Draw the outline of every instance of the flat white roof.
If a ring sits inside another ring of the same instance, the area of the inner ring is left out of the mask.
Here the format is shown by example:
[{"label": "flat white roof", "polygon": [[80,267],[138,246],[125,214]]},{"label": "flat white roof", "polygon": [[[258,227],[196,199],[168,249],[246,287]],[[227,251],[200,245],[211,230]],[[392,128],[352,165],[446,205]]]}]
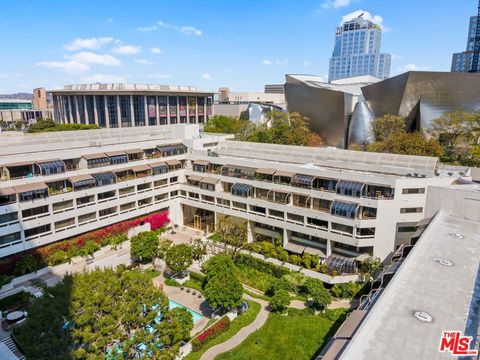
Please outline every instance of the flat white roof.
[{"label": "flat white roof", "polygon": [[[432,221],[370,311],[343,353],[340,359],[370,360],[437,359],[453,359],[449,352],[442,353],[438,352],[442,331],[461,331],[469,336],[468,331],[477,333],[480,301],[480,224],[441,210]],[[432,322],[420,321],[414,316],[415,312],[425,312],[431,316]],[[451,262],[451,266],[441,265],[438,259],[445,259]]]},{"label": "flat white roof", "polygon": [[48,92],[55,93],[85,92],[136,92],[167,92],[190,93],[198,93],[213,94],[213,91],[201,91],[193,86],[178,86],[154,84],[132,84],[114,83],[104,84],[97,83],[93,84],[82,84],[64,85],[63,89],[56,89],[48,90]]}]

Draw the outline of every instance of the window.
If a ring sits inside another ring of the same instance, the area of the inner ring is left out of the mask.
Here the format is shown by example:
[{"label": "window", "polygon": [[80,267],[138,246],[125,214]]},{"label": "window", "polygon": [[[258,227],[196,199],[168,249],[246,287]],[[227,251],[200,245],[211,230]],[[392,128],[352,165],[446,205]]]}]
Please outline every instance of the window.
[{"label": "window", "polygon": [[64,173],[65,171],[65,165],[63,161],[59,160],[55,160],[53,161],[38,163],[37,164],[38,168],[39,166],[40,174],[43,175],[49,175],[53,174]]},{"label": "window", "polygon": [[37,207],[35,208],[27,209],[22,211],[22,218],[26,218],[42,214],[47,213],[49,210],[48,205],[46,205],[44,206]]},{"label": "window", "polygon": [[38,189],[36,190],[19,193],[19,200],[20,202],[24,202],[39,199],[47,198],[48,196],[48,188],[44,188],[46,189]]},{"label": "window", "polygon": [[10,243],[21,239],[21,234],[20,232],[16,232],[14,233],[9,234],[1,236],[0,237],[0,246]]},{"label": "window", "polygon": [[102,167],[110,165],[110,158],[106,156],[105,157],[101,157],[87,160],[87,167],[90,168],[95,168]]},{"label": "window", "polygon": [[297,222],[299,222],[303,224],[304,220],[304,217],[296,214],[288,213],[287,214],[287,219],[290,220]]},{"label": "window", "polygon": [[166,179],[160,179],[162,180],[158,180],[154,182],[154,186],[155,188],[163,186],[166,186],[168,184],[168,180]]},{"label": "window", "polygon": [[363,191],[365,184],[356,182],[351,182],[342,180],[337,183],[337,187],[336,192],[338,194],[347,196],[358,197],[362,196]]},{"label": "window", "polygon": [[155,202],[162,201],[168,199],[168,193],[163,193],[165,194],[160,194],[155,196]]},{"label": "window", "polygon": [[54,223],[54,226],[56,230],[60,229],[73,225],[75,225],[75,218],[68,218],[70,219],[65,219]]},{"label": "window", "polygon": [[121,164],[128,163],[128,155],[124,154],[126,155],[121,155],[111,156],[109,157],[111,166],[112,165],[116,165]]},{"label": "window", "polygon": [[94,202],[95,198],[94,199],[94,195],[91,195],[87,196],[81,197],[76,200],[77,206],[86,204]]},{"label": "window", "polygon": [[95,184],[97,187],[102,186],[110,185],[115,183],[116,182],[116,178],[114,174],[107,172],[109,173],[104,173],[92,174],[92,176],[95,180]]},{"label": "window", "polygon": [[266,213],[266,208],[252,205],[250,205],[250,211],[263,214],[265,215]]},{"label": "window", "polygon": [[141,184],[137,185],[137,191],[141,191],[149,189],[152,187],[152,183],[144,183],[146,184]]},{"label": "window", "polygon": [[17,220],[18,220],[18,213],[16,212],[13,212],[1,215],[0,216],[0,224],[2,224]]},{"label": "window", "polygon": [[269,216],[278,217],[276,218],[281,218],[283,219],[284,217],[284,213],[281,211],[270,209],[269,210]]},{"label": "window", "polygon": [[401,208],[400,211],[401,214],[412,213],[419,213],[423,212],[423,208],[421,207],[412,207],[410,208]]},{"label": "window", "polygon": [[78,222],[79,224],[84,223],[91,220],[96,219],[96,214],[95,212],[91,212],[83,215],[78,216]]},{"label": "window", "polygon": [[341,224],[336,223],[332,223],[332,230],[334,231],[345,232],[343,233],[353,234],[353,228],[354,227]]},{"label": "window", "polygon": [[48,232],[51,230],[51,224],[48,224],[40,226],[25,230],[24,232],[25,234],[25,238],[29,238],[36,235]]},{"label": "window", "polygon": [[134,116],[135,126],[145,126],[145,111],[144,96],[136,95],[133,96],[133,100]]},{"label": "window", "polygon": [[106,127],[106,121],[105,102],[105,97],[102,95],[98,96],[95,96],[96,105],[97,109],[97,113],[99,126],[103,128]]},{"label": "window", "polygon": [[52,210],[55,211],[64,209],[73,207],[73,200],[68,200],[64,201],[55,203],[52,204]]},{"label": "window", "polygon": [[170,193],[170,197],[173,197],[171,198],[178,196],[178,191],[173,191],[171,192]]},{"label": "window", "polygon": [[405,188],[402,190],[402,194],[424,194],[425,192],[425,188]]},{"label": "window", "polygon": [[121,122],[121,126],[124,127],[131,127],[132,125],[130,101],[130,95],[121,95],[120,98],[120,106]]},{"label": "window", "polygon": [[171,177],[170,179],[170,183],[177,183],[178,182],[178,178],[176,175],[175,177]]},{"label": "window", "polygon": [[416,226],[402,226],[398,228],[398,232],[400,233],[411,232],[415,232],[416,230]]},{"label": "window", "polygon": [[117,128],[118,126],[117,104],[117,97],[115,96],[107,96],[108,110],[109,120],[109,124],[111,128]]},{"label": "window", "polygon": [[152,96],[147,96],[147,107],[148,123],[150,126],[154,126],[157,125],[156,120],[156,97]]},{"label": "window", "polygon": [[99,217],[102,217],[116,213],[117,209],[116,205],[115,207],[113,207],[105,209],[99,211]]},{"label": "window", "polygon": [[247,210],[247,206],[246,204],[234,201],[232,201],[232,205],[235,209],[236,208],[244,210]]},{"label": "window", "polygon": [[112,191],[111,191],[100,193],[96,196],[98,196],[98,200],[101,200],[111,198],[116,196],[116,191],[114,190]]},{"label": "window", "polygon": [[328,228],[328,222],[323,220],[317,219],[315,218],[307,217],[307,224],[310,225],[317,227],[324,228]]}]

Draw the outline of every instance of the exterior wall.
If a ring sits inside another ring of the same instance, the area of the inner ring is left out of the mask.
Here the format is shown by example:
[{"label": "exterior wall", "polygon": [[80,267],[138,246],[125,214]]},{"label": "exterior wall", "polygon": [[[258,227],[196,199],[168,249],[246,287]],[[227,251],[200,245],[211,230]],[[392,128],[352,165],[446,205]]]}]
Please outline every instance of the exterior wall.
[{"label": "exterior wall", "polygon": [[[165,125],[178,123],[203,124],[213,115],[213,94],[186,93],[150,92],[112,92],[104,91],[78,92],[52,91],[55,116],[55,121],[63,123],[74,123],[97,124],[101,127],[109,128]],[[192,104],[187,104],[190,99]]]},{"label": "exterior wall", "polygon": [[[333,163],[328,167],[306,167],[301,163],[289,163],[290,159],[284,152],[295,148],[284,146],[286,150],[279,149],[278,155],[283,159],[282,163],[269,158],[258,145],[258,155],[254,161],[232,147],[236,155],[220,154],[208,156],[207,150],[221,151],[216,145],[225,142],[225,137],[198,133],[198,126],[186,125],[156,127],[148,131],[144,128],[96,130],[75,133],[49,134],[40,134],[34,137],[5,137],[5,147],[0,150],[0,165],[25,159],[26,154],[34,161],[42,161],[50,159],[79,159],[86,154],[126,150],[135,148],[148,149],[161,145],[184,143],[188,149],[186,153],[164,158],[146,157],[137,161],[88,169],[84,162],[79,169],[58,174],[0,181],[0,189],[42,182],[48,183],[80,175],[108,172],[161,161],[177,159],[183,162],[183,168],[163,174],[132,178],[109,185],[95,187],[84,190],[56,193],[42,199],[0,205],[0,215],[16,212],[19,218],[0,223],[0,237],[19,232],[21,238],[0,245],[0,257],[53,242],[114,223],[169,207],[172,224],[183,225],[183,206],[187,205],[213,211],[215,215],[232,215],[249,221],[253,239],[254,233],[274,237],[281,234],[286,247],[291,241],[300,242],[307,246],[320,247],[327,257],[333,253],[349,257],[355,257],[365,252],[371,252],[373,256],[385,259],[393,252],[399,241],[397,231],[399,226],[415,223],[425,217],[426,190],[417,194],[404,194],[404,189],[421,188],[426,189],[431,185],[447,185],[454,181],[453,177],[408,177],[377,172],[369,172],[365,169],[354,171]],[[336,180],[353,181],[373,186],[382,186],[395,190],[392,198],[377,194],[369,197],[364,193],[355,197],[343,195],[323,188],[306,188],[290,185],[236,177],[212,171],[202,172],[192,170],[195,160],[205,160],[220,166],[266,168]],[[353,203],[376,210],[376,218],[365,218],[358,213],[352,218],[335,215],[328,209],[315,209],[311,203],[308,207],[295,206],[292,200],[293,194],[299,194],[315,199]],[[279,203],[272,200],[257,197],[254,192],[245,197],[236,195],[222,188],[224,182],[250,185],[255,189],[291,193],[288,203]],[[214,191],[203,189],[188,182],[187,178],[193,175],[219,180]],[[21,211],[47,205],[48,212],[23,219]],[[25,231],[46,224],[52,225],[50,231],[25,238]],[[74,199],[72,207],[53,210],[53,204]],[[94,201],[88,205],[77,204],[75,200],[88,195],[94,196]],[[334,229],[333,223],[352,227],[352,234]],[[64,228],[55,228],[55,222],[73,218],[73,222]],[[92,218],[79,224],[79,216],[93,212]],[[307,217],[327,222],[327,227],[307,221]],[[107,199],[97,196],[108,191],[114,191],[115,195]],[[133,192],[120,195],[120,189],[134,186]],[[100,211],[114,207],[115,213],[101,215]],[[405,212],[402,208],[421,208],[421,211]],[[154,186],[154,181],[168,179],[167,183]],[[151,183],[151,187],[145,190],[137,187],[146,183]],[[131,208],[121,210],[121,205],[135,203]],[[151,199],[151,204],[143,204],[142,199]],[[375,228],[374,234],[361,230]],[[155,195],[166,195],[155,200]],[[263,213],[257,207],[266,208]],[[233,202],[242,204],[239,208]]]},{"label": "exterior wall", "polygon": [[48,110],[0,110],[0,120],[6,122],[4,123],[9,123],[14,122],[18,120],[23,120],[21,121],[28,122],[33,121],[40,117],[45,118],[53,118],[54,116],[52,111]]},{"label": "exterior wall", "polygon": [[47,109],[47,99],[46,92],[45,88],[37,88],[33,90],[33,107],[34,109],[43,110]]},{"label": "exterior wall", "polygon": [[218,103],[214,104],[214,111],[216,115],[221,115],[234,117],[238,117],[242,114],[241,113],[247,110],[249,106],[248,104],[229,104]]}]

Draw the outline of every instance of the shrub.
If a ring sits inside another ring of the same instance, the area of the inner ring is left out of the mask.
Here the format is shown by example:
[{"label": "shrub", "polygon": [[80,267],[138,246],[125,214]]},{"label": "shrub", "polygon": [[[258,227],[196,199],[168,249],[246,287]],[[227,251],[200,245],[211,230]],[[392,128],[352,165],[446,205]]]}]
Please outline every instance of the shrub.
[{"label": "shrub", "polygon": [[299,255],[290,255],[290,263],[291,263],[298,266],[302,265],[303,260],[302,259]]},{"label": "shrub", "polygon": [[293,291],[294,291],[294,289],[291,283],[284,277],[283,277],[279,279],[274,279],[274,280],[270,285],[270,286],[266,292],[266,295],[271,296],[273,296],[276,292],[280,290],[284,290],[288,292]]},{"label": "shrub", "polygon": [[312,255],[305,252],[304,252],[302,256],[302,261],[305,268],[309,269],[314,268],[318,265],[319,261],[319,256],[317,255]]},{"label": "shrub", "polygon": [[288,316],[297,317],[305,317],[315,315],[315,311],[312,308],[308,307],[307,308],[301,309],[292,308],[288,308]]},{"label": "shrub", "polygon": [[181,244],[172,246],[168,249],[165,256],[165,260],[166,264],[171,271],[175,274],[183,274],[192,263],[193,261],[192,254],[192,250],[190,246],[186,244]]},{"label": "shrub", "polygon": [[68,254],[68,253],[63,250],[57,250],[51,254],[47,257],[47,261],[48,265],[53,266],[61,264],[69,260],[70,258]]},{"label": "shrub", "polygon": [[327,305],[331,303],[331,297],[329,292],[325,288],[321,280],[311,278],[307,278],[304,285],[304,290],[312,301],[312,307],[320,310],[324,309]]},{"label": "shrub", "polygon": [[290,273],[290,270],[264,261],[245,254],[238,254],[236,259],[236,263],[241,264],[259,271],[265,273],[272,275],[277,278],[280,278],[285,275]]},{"label": "shrub", "polygon": [[182,285],[175,280],[170,278],[166,278],[164,282],[165,284],[166,285],[175,287],[179,287]]},{"label": "shrub", "polygon": [[286,310],[286,309],[290,303],[291,300],[290,295],[287,290],[281,289],[280,289],[275,292],[271,298],[269,305],[271,311],[274,312],[280,313]]},{"label": "shrub", "polygon": [[199,335],[194,339],[192,341],[192,349],[194,352],[198,351],[202,348],[203,344],[209,340],[213,339],[225,331],[230,327],[230,320],[227,316],[223,316],[220,320],[210,327],[205,330]]},{"label": "shrub", "polygon": [[341,298],[349,299],[355,297],[362,289],[364,285],[364,284],[360,283],[348,282],[350,283],[345,283],[335,284],[330,290],[330,291],[334,297]]},{"label": "shrub", "polygon": [[336,309],[325,309],[323,313],[322,312],[322,317],[335,322],[337,321],[342,322],[346,319],[348,312],[349,314],[349,309],[345,308],[338,308]]}]

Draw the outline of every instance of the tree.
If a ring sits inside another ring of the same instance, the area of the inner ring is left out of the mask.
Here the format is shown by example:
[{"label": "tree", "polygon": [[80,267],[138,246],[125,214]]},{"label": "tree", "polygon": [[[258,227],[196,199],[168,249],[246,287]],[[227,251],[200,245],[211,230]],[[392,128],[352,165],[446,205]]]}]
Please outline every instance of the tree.
[{"label": "tree", "polygon": [[16,122],[15,120],[14,127],[16,131],[21,131],[24,125],[24,121],[22,120],[17,120]]},{"label": "tree", "polygon": [[[96,359],[105,358],[106,349],[117,343],[126,359],[145,358],[165,359],[174,359],[178,353],[179,345],[191,328],[190,323],[182,311],[169,311],[167,298],[162,292],[154,287],[148,275],[135,271],[127,271],[120,268],[116,270],[109,269],[95,271],[65,277],[63,281],[56,286],[46,289],[49,294],[33,300],[28,306],[29,315],[23,326],[16,329],[16,337],[29,359]],[[156,320],[160,311],[164,320],[157,324]],[[138,343],[146,344],[146,350],[139,350]],[[64,327],[66,321],[71,325],[67,332]]]},{"label": "tree", "polygon": [[190,337],[190,333],[193,328],[194,322],[193,324],[193,319],[192,315],[187,309],[178,307],[171,310],[172,315],[177,319],[180,325],[181,329],[181,331],[179,335],[180,337],[183,341],[187,341]]},{"label": "tree", "polygon": [[322,310],[329,304],[331,303],[331,297],[329,293],[325,288],[323,284],[320,280],[311,278],[307,278],[303,286],[306,293],[311,300],[312,307],[317,309]]},{"label": "tree", "polygon": [[186,244],[179,244],[171,247],[167,250],[165,260],[166,264],[171,271],[176,275],[181,275],[185,273],[189,266],[193,263],[192,254],[192,250],[190,246]]},{"label": "tree", "polygon": [[400,133],[405,133],[406,127],[405,119],[399,116],[387,114],[382,117],[375,118],[372,122],[372,136],[376,142],[380,142],[385,140],[393,134]]},{"label": "tree", "polygon": [[362,263],[361,269],[364,275],[365,279],[365,281],[371,281],[381,270],[383,266],[382,262],[379,258],[375,258],[369,257],[366,261]]},{"label": "tree", "polygon": [[130,254],[132,258],[141,260],[139,262],[147,262],[151,261],[156,257],[158,253],[159,241],[158,236],[155,232],[151,231],[146,231],[140,233],[132,238],[130,242]]},{"label": "tree", "polygon": [[159,241],[159,245],[158,250],[157,257],[161,259],[165,259],[167,251],[170,249],[173,243],[171,240],[167,239],[160,239]]},{"label": "tree", "polygon": [[217,133],[236,134],[240,133],[246,126],[251,122],[248,120],[232,117],[221,115],[215,115],[209,120],[207,122],[204,127],[205,132]]},{"label": "tree", "polygon": [[437,157],[442,156],[444,152],[442,147],[438,142],[438,141],[432,138],[427,140],[423,135],[417,132],[415,133],[406,133],[398,132],[390,135],[388,138],[383,141],[375,142],[367,145],[367,151],[371,152],[375,152],[399,154],[425,156],[432,156]]},{"label": "tree", "polygon": [[216,308],[220,307],[225,308],[231,308],[239,305],[241,301],[243,293],[243,287],[238,277],[236,268],[231,258],[226,254],[220,254],[214,256],[203,265],[203,269],[206,275],[204,291],[207,301],[212,308]]},{"label": "tree", "polygon": [[247,240],[247,231],[246,224],[241,224],[232,220],[233,219],[229,217],[225,217],[217,222],[216,229],[216,233],[219,235],[220,239],[224,246],[225,252],[231,256],[234,261],[238,253],[248,245]]},{"label": "tree", "polygon": [[469,121],[471,120],[472,114],[466,112],[457,111],[453,112],[446,112],[441,117],[434,120],[431,125],[430,132],[439,140],[446,145],[448,155],[451,155],[460,137],[465,134]]},{"label": "tree", "polygon": [[206,245],[200,240],[202,239],[196,239],[192,242],[191,246],[192,252],[192,256],[193,260],[197,261],[201,260],[203,256],[207,254]]},{"label": "tree", "polygon": [[286,310],[286,309],[290,303],[291,299],[289,292],[285,290],[281,289],[278,289],[271,298],[269,304],[270,310],[274,312],[280,313]]}]

